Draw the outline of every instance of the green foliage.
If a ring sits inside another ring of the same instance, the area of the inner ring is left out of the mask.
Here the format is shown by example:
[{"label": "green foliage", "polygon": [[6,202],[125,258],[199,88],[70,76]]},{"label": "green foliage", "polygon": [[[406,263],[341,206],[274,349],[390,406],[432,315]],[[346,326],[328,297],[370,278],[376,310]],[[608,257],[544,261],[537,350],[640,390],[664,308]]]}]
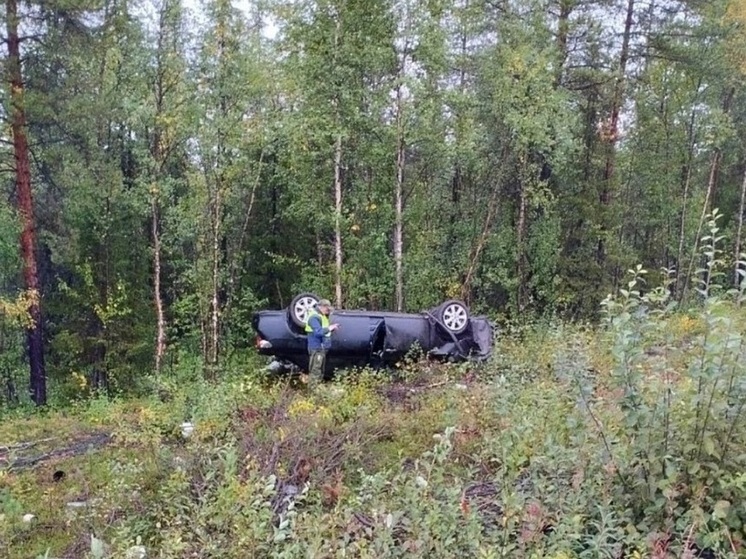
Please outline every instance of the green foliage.
[{"label": "green foliage", "polygon": [[27,400],[18,388],[24,384],[20,381],[22,377],[24,328],[29,322],[28,310],[29,296],[19,288],[19,275],[16,271],[20,269],[20,259],[15,240],[20,236],[20,224],[15,213],[8,204],[0,203],[0,407],[11,407]]},{"label": "green foliage", "polygon": [[[692,459],[724,446],[728,432],[710,432],[725,414],[718,396],[737,393],[736,345],[729,287],[737,285],[742,236],[743,123],[741,10],[726,2],[633,3],[627,60],[609,37],[626,4],[592,0],[483,3],[408,0],[372,4],[357,0],[272,1],[239,8],[226,0],[210,1],[193,13],[178,0],[159,0],[146,7],[111,2],[45,6],[38,16],[22,15],[38,39],[22,44],[28,113],[47,370],[53,405],[170,393],[204,375],[226,382],[256,365],[251,349],[253,312],[266,307],[283,308],[299,291],[333,294],[337,220],[343,255],[340,277],[344,306],[390,309],[395,299],[394,231],[396,220],[397,154],[401,152],[404,310],[420,311],[454,296],[511,326],[495,365],[523,378],[539,378],[551,369],[568,327],[559,318],[599,323],[599,304],[609,292],[607,327],[627,332],[609,353],[593,350],[590,367],[602,368],[617,359],[612,385],[623,390],[629,409],[652,409],[651,416],[625,418],[635,430],[676,415],[666,406],[652,403],[649,381],[636,367],[647,360],[643,344],[660,341],[675,312],[665,306],[672,300],[701,319],[703,347],[694,381]],[[10,315],[21,316],[18,220],[11,209],[15,185],[7,179],[0,208],[0,402],[23,404],[24,332]],[[151,375],[156,353],[156,246],[166,350],[159,378]],[[697,249],[704,216],[721,207],[701,252]],[[641,288],[640,280],[671,279],[670,295]],[[650,272],[625,288],[624,271],[637,264]],[[342,198],[341,216],[335,215],[334,187],[337,176]],[[2,149],[3,167],[13,169],[12,149]],[[344,422],[354,415],[352,407],[338,412]],[[341,161],[335,169],[336,140],[340,139]],[[269,19],[277,23],[275,36],[266,33]],[[591,328],[577,335],[590,344]]]},{"label": "green foliage", "polygon": [[[641,266],[630,272],[632,276],[619,300],[608,298],[605,305],[615,364],[607,386],[619,395],[619,426],[615,429],[602,428],[604,421],[596,420],[605,443],[613,440],[619,450],[608,449],[622,484],[636,524],[658,522],[672,530],[684,532],[690,525],[705,530],[704,539],[707,543],[741,528],[744,518],[734,511],[729,512],[731,501],[743,498],[728,481],[741,472],[744,441],[740,435],[744,399],[741,383],[745,376],[740,311],[741,291],[732,291],[724,298],[716,280],[722,275],[717,222],[718,216],[716,211],[709,222],[710,234],[703,237],[703,252],[706,266],[699,271],[699,292],[703,299],[703,309],[696,319],[675,312],[675,305],[670,299],[670,281],[645,293],[640,292],[646,272]],[[687,330],[685,346],[677,335],[683,326]],[[583,392],[593,392],[586,385]]]},{"label": "green foliage", "polygon": [[[96,428],[113,428],[114,443],[96,454],[66,461],[71,492],[80,481],[75,469],[87,471],[91,512],[66,519],[38,507],[47,497],[50,512],[61,506],[59,491],[32,491],[46,470],[6,473],[0,533],[16,549],[58,557],[66,543],[30,535],[20,516],[30,511],[67,533],[84,534],[90,525],[109,557],[121,557],[140,544],[149,554],[174,558],[197,552],[201,557],[292,556],[311,553],[338,557],[449,557],[453,556],[585,558],[604,556],[681,556],[707,548],[716,558],[735,559],[743,545],[744,453],[744,381],[742,292],[719,288],[721,238],[714,213],[703,241],[704,265],[698,274],[702,308],[683,312],[671,299],[672,273],[659,286],[648,285],[650,275],[642,266],[632,269],[623,291],[603,303],[603,327],[584,327],[551,320],[507,324],[498,339],[495,358],[483,368],[427,364],[414,353],[403,361],[396,376],[368,370],[348,371],[333,382],[311,390],[243,369],[217,385],[185,370],[178,383],[166,377],[153,380],[158,397],[139,402],[98,398],[81,409],[79,419]],[[185,437],[180,424],[191,421],[195,431]],[[44,435],[26,423],[22,432]]]}]

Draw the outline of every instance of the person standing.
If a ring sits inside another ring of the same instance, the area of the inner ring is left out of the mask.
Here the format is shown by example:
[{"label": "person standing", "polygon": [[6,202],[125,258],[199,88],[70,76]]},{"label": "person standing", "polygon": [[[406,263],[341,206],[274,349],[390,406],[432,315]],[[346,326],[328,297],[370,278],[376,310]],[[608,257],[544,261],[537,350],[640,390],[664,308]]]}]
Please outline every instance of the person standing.
[{"label": "person standing", "polygon": [[334,331],[338,329],[339,324],[329,324],[329,316],[332,310],[331,302],[327,299],[322,299],[317,303],[316,308],[309,310],[306,320],[305,332],[307,333],[307,344],[309,356],[309,367],[310,385],[323,380],[326,361],[326,355],[331,346],[331,336]]}]

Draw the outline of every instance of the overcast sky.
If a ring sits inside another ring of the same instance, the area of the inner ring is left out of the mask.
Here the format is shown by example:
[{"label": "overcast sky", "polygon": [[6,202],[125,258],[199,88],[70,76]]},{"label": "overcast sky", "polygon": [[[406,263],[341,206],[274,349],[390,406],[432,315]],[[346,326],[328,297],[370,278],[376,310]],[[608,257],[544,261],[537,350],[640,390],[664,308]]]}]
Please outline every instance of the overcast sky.
[{"label": "overcast sky", "polygon": [[[184,0],[184,6],[188,8],[191,11],[200,19],[203,14],[202,8],[205,3],[205,0]],[[247,14],[249,14],[252,0],[231,0],[232,5]],[[265,35],[271,38],[276,34],[277,28],[273,23],[268,22],[264,31]]]}]

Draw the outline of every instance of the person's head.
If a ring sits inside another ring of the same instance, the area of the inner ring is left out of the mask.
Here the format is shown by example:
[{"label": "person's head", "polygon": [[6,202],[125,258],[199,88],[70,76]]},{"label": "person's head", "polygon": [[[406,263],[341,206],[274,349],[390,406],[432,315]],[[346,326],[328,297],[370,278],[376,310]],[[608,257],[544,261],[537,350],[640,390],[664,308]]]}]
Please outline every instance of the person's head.
[{"label": "person's head", "polygon": [[331,302],[327,299],[321,299],[317,305],[319,312],[327,316],[330,314],[333,309]]}]

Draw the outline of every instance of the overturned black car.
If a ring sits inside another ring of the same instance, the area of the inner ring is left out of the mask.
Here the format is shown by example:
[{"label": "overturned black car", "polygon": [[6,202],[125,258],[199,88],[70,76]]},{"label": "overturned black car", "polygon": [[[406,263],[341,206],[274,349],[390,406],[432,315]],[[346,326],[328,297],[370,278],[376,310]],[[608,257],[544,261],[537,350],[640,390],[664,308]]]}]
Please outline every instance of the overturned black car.
[{"label": "overturned black car", "polygon": [[[477,362],[487,360],[492,353],[493,337],[493,326],[486,317],[470,317],[468,308],[462,301],[450,300],[433,309],[416,314],[355,310],[333,310],[329,322],[340,324],[332,339],[332,345],[326,359],[326,375],[338,368],[371,366],[376,368],[394,365],[414,349],[419,349],[429,357],[455,362],[468,360]],[[275,357],[269,369],[279,372],[292,370],[296,367],[306,372],[308,365],[308,356],[304,326],[308,311],[316,305],[320,298],[310,292],[295,296],[287,309],[259,311],[253,315],[252,324],[257,335],[256,344],[260,354]]]}]

